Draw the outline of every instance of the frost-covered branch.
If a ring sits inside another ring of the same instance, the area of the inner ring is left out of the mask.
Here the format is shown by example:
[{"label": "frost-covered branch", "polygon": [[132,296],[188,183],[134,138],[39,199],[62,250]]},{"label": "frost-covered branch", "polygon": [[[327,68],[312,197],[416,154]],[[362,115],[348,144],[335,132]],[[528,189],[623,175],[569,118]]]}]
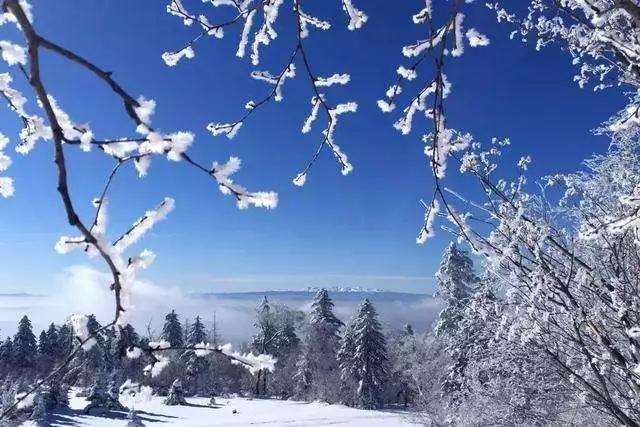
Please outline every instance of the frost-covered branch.
[{"label": "frost-covered branch", "polygon": [[[124,323],[123,314],[127,311],[129,294],[138,269],[148,267],[156,256],[146,249],[137,255],[125,256],[125,251],[135,243],[173,208],[173,200],[168,198],[144,215],[117,239],[110,241],[107,235],[107,194],[117,174],[125,164],[133,163],[141,177],[146,175],[152,156],[164,156],[171,161],[181,161],[205,172],[216,181],[224,194],[234,194],[240,209],[251,205],[272,208],[277,205],[277,194],[270,192],[251,192],[233,182],[229,176],[238,170],[239,161],[235,159],[236,167],[232,170],[214,165],[211,169],[203,167],[185,153],[195,140],[193,134],[186,132],[163,134],[155,131],[150,122],[156,106],[155,101],[141,97],[134,98],[114,78],[111,72],[107,72],[87,59],[45,38],[36,31],[32,24],[31,7],[23,0],[4,0],[2,4],[3,13],[0,24],[15,23],[26,39],[26,49],[8,41],[1,41],[2,58],[27,78],[40,108],[44,111],[45,119],[28,113],[25,108],[27,97],[11,86],[12,78],[9,73],[0,74],[0,91],[12,110],[17,114],[24,126],[20,133],[21,143],[15,148],[19,153],[27,154],[33,150],[38,140],[52,140],[57,174],[57,187],[69,224],[79,232],[78,236],[60,238],[55,249],[62,254],[76,248],[85,251],[89,256],[101,256],[111,275],[115,304],[113,321],[108,325],[121,327]],[[43,48],[89,71],[112,90],[120,100],[140,137],[97,139],[89,126],[76,123],[61,107],[57,100],[48,92],[41,76],[40,52]],[[92,202],[96,210],[91,222],[86,222],[78,215],[69,189],[68,172],[69,165],[64,152],[67,146],[76,146],[88,153],[94,146],[117,161],[107,178],[98,198]],[[74,327],[81,341],[79,349],[93,342],[95,333],[89,335],[76,315]],[[0,136],[0,171],[7,170],[12,160],[3,153],[9,139]],[[0,176],[0,194],[7,197],[13,194],[13,180]],[[76,347],[53,373],[61,371],[78,352]]]},{"label": "frost-covered branch", "polygon": [[[347,157],[335,141],[334,134],[338,116],[346,112],[354,112],[358,108],[355,102],[333,105],[328,103],[326,94],[322,90],[331,86],[348,84],[350,78],[348,74],[334,74],[328,77],[321,77],[314,73],[305,50],[304,41],[309,35],[310,27],[320,30],[327,30],[331,28],[331,23],[303,12],[300,0],[290,0],[294,14],[296,42],[287,61],[276,75],[266,70],[254,70],[251,74],[252,78],[263,81],[272,87],[268,94],[257,101],[252,100],[246,103],[245,107],[247,111],[237,119],[231,122],[212,122],[206,127],[214,136],[221,135],[233,138],[251,115],[272,100],[281,101],[285,80],[296,77],[296,62],[301,63],[308,78],[312,95],[311,99],[312,111],[302,127],[302,133],[308,133],[320,110],[325,114],[327,122],[322,132],[323,137],[315,153],[302,171],[297,174],[293,181],[298,186],[304,185],[308,172],[324,148],[328,147],[338,162],[342,175],[348,174],[353,168]],[[232,20],[213,25],[205,15],[188,12],[180,1],[171,1],[167,9],[169,13],[180,18],[187,27],[197,22],[203,30],[181,49],[165,53],[163,57],[168,65],[174,66],[180,58],[194,58],[193,45],[207,34],[223,37],[222,28],[242,22],[242,30],[236,56],[243,58],[249,45],[251,49],[251,62],[254,67],[259,66],[262,46],[268,45],[278,37],[275,26],[285,0],[246,0],[241,2],[213,0],[207,3],[213,7],[228,7],[232,9],[235,16]],[[351,31],[360,28],[367,20],[367,16],[352,4],[351,0],[342,0],[343,11],[349,19],[348,27]],[[250,32],[256,27],[254,34]]]},{"label": "frost-covered branch", "polygon": [[138,346],[133,346],[128,349],[127,356],[131,359],[135,359],[139,357],[143,354],[147,355],[151,361],[144,369],[144,373],[152,377],[159,375],[169,362],[169,358],[165,353],[172,352],[192,352],[197,357],[204,357],[213,354],[221,355],[229,360],[234,364],[241,365],[254,374],[262,370],[268,370],[274,372],[276,360],[272,355],[247,353],[243,354],[232,350],[231,344],[220,345],[216,346],[209,343],[200,343],[195,345],[185,346],[173,346],[166,340],[150,342],[145,348]]}]

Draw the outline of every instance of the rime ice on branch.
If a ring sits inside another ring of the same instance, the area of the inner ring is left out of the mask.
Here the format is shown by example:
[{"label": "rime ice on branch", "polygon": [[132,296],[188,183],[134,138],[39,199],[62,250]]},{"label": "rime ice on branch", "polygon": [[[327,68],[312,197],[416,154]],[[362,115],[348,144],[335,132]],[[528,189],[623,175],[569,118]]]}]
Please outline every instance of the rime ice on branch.
[{"label": "rime ice on branch", "polygon": [[[277,205],[277,194],[270,192],[251,192],[230,180],[229,176],[238,169],[221,168],[216,164],[211,168],[202,165],[188,155],[187,151],[194,141],[194,136],[189,132],[160,133],[153,128],[151,122],[156,106],[155,101],[142,96],[134,97],[118,83],[112,72],[108,72],[84,57],[59,45],[38,33],[32,22],[31,7],[26,0],[3,0],[0,25],[14,24],[24,37],[25,47],[8,40],[0,40],[1,57],[10,66],[10,71],[0,74],[0,92],[23,125],[16,151],[26,155],[36,148],[37,141],[51,141],[57,174],[57,186],[69,225],[75,228],[79,235],[72,237],[62,237],[55,246],[60,254],[75,249],[84,250],[89,256],[101,256],[110,273],[112,281],[110,285],[115,297],[114,318],[105,328],[124,324],[123,315],[129,307],[128,298],[135,279],[136,270],[149,267],[154,258],[153,252],[145,249],[136,255],[125,256],[124,252],[173,209],[174,199],[166,198],[155,208],[148,211],[119,237],[112,240],[107,237],[107,197],[114,179],[125,166],[133,164],[141,177],[147,174],[152,157],[165,157],[170,161],[181,162],[203,172],[216,182],[224,194],[232,195],[240,208],[255,206],[273,208]],[[126,136],[99,138],[88,125],[82,125],[61,108],[61,103],[47,91],[40,66],[40,53],[44,50],[86,70],[113,92],[131,121],[131,129],[123,131]],[[78,215],[69,187],[68,172],[73,166],[66,158],[66,152],[76,146],[83,152],[91,153],[97,151],[113,159],[114,165],[92,202],[96,212],[90,218],[84,219]],[[55,375],[69,363],[80,348],[92,345],[92,336],[86,330],[86,323],[81,315],[70,318],[77,332],[78,345],[69,355],[65,362],[49,375]],[[5,153],[9,140],[0,134],[0,172],[4,172],[11,164],[11,160]],[[0,176],[0,195],[7,198],[14,193],[13,180],[8,177]],[[26,78],[34,93],[30,96],[20,92],[12,86],[14,78]],[[29,98],[41,111],[42,116],[27,112],[26,105]],[[22,399],[28,398],[48,377],[39,381]],[[13,410],[21,401],[3,409],[2,417]]]},{"label": "rime ice on branch", "polygon": [[[190,12],[180,0],[172,0],[167,7],[167,12],[181,19],[185,26],[199,27],[197,34],[180,48],[163,53],[163,59],[167,65],[174,66],[183,58],[191,58],[195,57],[194,46],[207,36],[223,37],[225,29],[234,25],[241,26],[240,37],[236,53],[237,57],[244,58],[249,47],[251,63],[254,67],[259,66],[263,46],[267,46],[279,36],[275,28],[285,3],[291,3],[295,22],[294,32],[296,41],[292,47],[288,62],[282,66],[277,73],[257,69],[251,72],[251,77],[264,82],[272,88],[267,95],[258,100],[250,100],[245,104],[246,112],[233,122],[213,122],[208,124],[207,128],[214,136],[221,135],[233,138],[251,115],[259,108],[272,100],[279,102],[283,99],[283,87],[286,80],[297,76],[296,62],[308,79],[311,95],[311,113],[302,126],[302,133],[311,132],[311,125],[322,111],[326,121],[320,143],[308,163],[293,179],[293,183],[298,186],[303,186],[306,182],[307,175],[323,149],[328,148],[336,160],[343,175],[350,173],[353,168],[347,156],[336,142],[334,135],[338,116],[347,112],[355,112],[358,105],[354,102],[332,104],[328,102],[325,89],[335,85],[346,85],[351,77],[347,74],[335,73],[327,77],[318,76],[312,68],[310,59],[306,54],[304,40],[309,36],[310,28],[325,31],[331,29],[331,23],[302,11],[301,0],[212,0],[205,3],[211,8],[225,7],[232,10],[232,18],[215,23],[208,15]],[[348,19],[348,30],[360,29],[367,20],[367,15],[353,5],[352,0],[342,0],[342,8]]]}]

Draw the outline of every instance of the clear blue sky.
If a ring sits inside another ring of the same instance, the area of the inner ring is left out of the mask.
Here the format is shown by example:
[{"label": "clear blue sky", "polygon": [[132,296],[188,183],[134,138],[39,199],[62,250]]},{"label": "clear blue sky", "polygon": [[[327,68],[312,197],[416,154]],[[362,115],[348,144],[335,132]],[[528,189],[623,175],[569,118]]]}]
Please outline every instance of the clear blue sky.
[{"label": "clear blue sky", "polygon": [[[204,128],[209,121],[227,121],[238,117],[248,99],[260,99],[269,88],[249,78],[249,64],[234,57],[239,28],[228,30],[225,40],[205,39],[196,46],[196,58],[168,69],[160,58],[162,52],[178,46],[195,32],[165,13],[166,2],[117,0],[34,0],[35,25],[42,34],[108,68],[132,94],[142,94],[158,101],[154,124],[165,131],[192,130],[197,136],[192,154],[206,163],[238,154],[244,165],[236,179],[252,189],[276,190],[280,196],[279,208],[271,212],[253,208],[242,212],[205,177],[183,164],[154,160],[148,177],[140,181],[130,169],[118,177],[111,200],[111,233],[124,229],[143,212],[167,195],[176,198],[176,211],[138,246],[156,251],[158,259],[144,277],[162,285],[178,285],[190,290],[238,290],[341,284],[429,292],[441,250],[450,238],[444,231],[422,248],[414,243],[423,213],[418,201],[431,193],[431,182],[419,133],[404,137],[392,128],[392,117],[381,113],[375,105],[394,77],[394,69],[403,62],[400,47],[420,37],[421,28],[410,24],[410,16],[421,7],[419,1],[390,2],[381,0],[358,1],[370,20],[359,32],[348,32],[337,1],[308,2],[333,23],[335,29],[325,34],[314,30],[308,40],[312,65],[319,75],[347,72],[353,77],[348,87],[329,90],[332,102],[358,101],[359,113],[343,118],[335,136],[356,167],[351,176],[341,176],[333,159],[325,151],[302,190],[292,185],[291,180],[313,153],[320,135],[298,132],[308,111],[310,93],[302,77],[286,83],[283,103],[269,105],[248,121],[233,141],[212,137]],[[497,24],[490,12],[478,4],[465,20],[491,37],[490,47],[473,49],[449,63],[448,75],[454,91],[447,107],[450,125],[473,133],[478,139],[509,136],[513,145],[507,161],[529,152],[533,156],[532,177],[577,168],[584,157],[606,149],[607,140],[588,133],[621,105],[620,93],[595,94],[589,89],[581,90],[571,82],[574,70],[566,56],[553,46],[540,53],[507,37],[511,27]],[[51,145],[41,143],[28,158],[15,154],[10,173],[16,180],[15,198],[0,201],[0,288],[4,291],[49,292],[48,285],[65,266],[86,262],[82,254],[59,256],[52,249],[59,235],[73,232],[67,226],[55,188]],[[77,122],[90,122],[95,133],[106,138],[134,133],[117,100],[82,69],[47,55],[44,59],[44,81],[52,93]],[[82,154],[71,148],[69,156],[72,195],[85,214],[91,214],[90,204],[111,164],[100,153]],[[276,71],[288,55],[293,34],[286,18],[279,27],[280,37],[264,51],[263,67]],[[11,113],[3,109],[0,113],[1,131],[16,141],[19,123]],[[185,0],[185,6],[202,7],[200,0]],[[451,173],[448,184],[454,186],[457,180]]]}]

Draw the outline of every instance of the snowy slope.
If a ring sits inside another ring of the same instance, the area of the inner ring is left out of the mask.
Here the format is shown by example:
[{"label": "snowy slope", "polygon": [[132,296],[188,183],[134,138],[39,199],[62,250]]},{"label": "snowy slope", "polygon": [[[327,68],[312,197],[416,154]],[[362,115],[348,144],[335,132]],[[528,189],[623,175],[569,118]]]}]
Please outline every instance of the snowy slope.
[{"label": "snowy slope", "polygon": [[[317,426],[393,427],[419,425],[409,422],[410,414],[401,412],[373,411],[355,409],[339,405],[330,405],[318,402],[309,403],[292,401],[234,398],[229,399],[219,398],[215,406],[208,406],[208,398],[188,398],[189,406],[167,406],[162,403],[162,398],[154,396],[148,401],[136,405],[140,417],[147,426],[173,426],[194,427],[217,426],[247,426],[251,425],[296,427]],[[71,411],[55,415],[51,420],[51,426],[73,426],[120,427],[126,425],[126,414],[117,412],[105,414],[84,415],[81,410],[87,404],[83,398],[73,397],[71,401]],[[233,413],[234,408],[238,413]]]}]

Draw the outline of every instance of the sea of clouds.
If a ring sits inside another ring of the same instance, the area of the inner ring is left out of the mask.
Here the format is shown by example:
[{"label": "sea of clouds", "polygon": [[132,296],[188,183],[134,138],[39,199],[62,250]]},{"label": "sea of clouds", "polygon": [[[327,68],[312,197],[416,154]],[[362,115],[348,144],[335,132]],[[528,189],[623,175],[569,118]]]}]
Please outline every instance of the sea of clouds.
[{"label": "sea of clouds", "polygon": [[[225,294],[189,294],[176,287],[159,286],[147,280],[137,280],[128,296],[128,308],[125,318],[144,336],[149,328],[152,333],[159,334],[165,314],[174,308],[183,320],[188,319],[193,320],[198,314],[206,324],[211,325],[215,315],[218,331],[224,340],[237,343],[248,339],[254,331],[255,308],[262,298],[261,292]],[[109,288],[109,275],[86,265],[75,265],[68,268],[54,279],[47,295],[25,294],[0,294],[0,337],[13,334],[22,315],[27,314],[32,321],[36,335],[51,322],[62,323],[73,313],[94,313],[99,321],[106,323],[114,317],[114,297]],[[411,296],[382,292],[358,295],[337,292],[331,294],[335,304],[335,313],[344,321],[350,318],[359,303],[359,297],[369,297],[379,311],[381,323],[389,330],[400,329],[405,323],[409,323],[418,331],[424,331],[431,327],[439,309],[439,302],[428,295],[418,294]],[[308,298],[301,298],[299,293],[270,293],[269,298],[273,303],[285,304],[292,308],[309,312],[312,294],[308,293]]]}]

